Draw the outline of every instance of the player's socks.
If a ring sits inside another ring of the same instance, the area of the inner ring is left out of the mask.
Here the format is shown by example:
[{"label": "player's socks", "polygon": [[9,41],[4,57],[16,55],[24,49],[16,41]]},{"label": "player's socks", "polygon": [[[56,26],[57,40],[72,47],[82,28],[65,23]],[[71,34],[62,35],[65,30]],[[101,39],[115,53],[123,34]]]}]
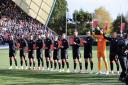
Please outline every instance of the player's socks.
[{"label": "player's socks", "polygon": [[46,61],[46,65],[48,69],[49,67],[49,61]]},{"label": "player's socks", "polygon": [[66,62],[67,67],[69,70],[69,64],[70,63]]},{"label": "player's socks", "polygon": [[50,61],[51,68],[53,68],[53,63],[54,62]]},{"label": "player's socks", "polygon": [[58,62],[59,69],[61,69],[61,64],[62,63]]},{"label": "player's socks", "polygon": [[113,63],[114,62],[110,61],[110,66],[112,72],[113,70]]},{"label": "player's socks", "polygon": [[23,61],[21,59],[20,63],[22,67],[23,65]]},{"label": "player's socks", "polygon": [[93,70],[93,62],[91,60],[90,64],[91,66],[91,70]]},{"label": "player's socks", "polygon": [[79,66],[80,66],[80,70],[82,70],[82,63],[80,61]]},{"label": "player's socks", "polygon": [[85,62],[85,68],[87,71],[88,67],[88,62]]},{"label": "player's socks", "polygon": [[15,66],[17,66],[17,60],[15,60]]},{"label": "player's socks", "polygon": [[116,62],[117,71],[119,71],[119,64],[120,63]]},{"label": "player's socks", "polygon": [[12,59],[10,59],[10,66],[12,66]]},{"label": "player's socks", "polygon": [[54,69],[56,69],[57,65],[56,61],[55,63],[54,61]]},{"label": "player's socks", "polygon": [[40,60],[38,58],[38,67],[40,67]]},{"label": "player's socks", "polygon": [[65,64],[62,60],[62,69],[64,69]]},{"label": "player's socks", "polygon": [[27,67],[27,60],[25,60],[25,64]]}]

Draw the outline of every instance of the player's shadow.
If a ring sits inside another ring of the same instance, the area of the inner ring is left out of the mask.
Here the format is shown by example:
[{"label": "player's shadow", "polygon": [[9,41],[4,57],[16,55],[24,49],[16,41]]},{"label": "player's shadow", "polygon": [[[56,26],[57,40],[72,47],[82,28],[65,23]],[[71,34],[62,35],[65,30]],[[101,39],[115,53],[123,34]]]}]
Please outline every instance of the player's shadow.
[{"label": "player's shadow", "polygon": [[[46,83],[46,85],[53,84],[69,84],[72,85],[70,84],[80,83],[78,84],[85,83],[108,83],[108,85],[109,85],[110,82],[112,84],[116,83],[120,84],[120,83],[117,79],[119,78],[116,76],[101,76],[97,75],[93,74],[95,75],[85,74],[80,74],[68,73],[64,73],[48,72],[43,72],[33,71],[29,71],[13,70],[0,70],[0,76],[5,76],[13,78],[14,77],[22,77],[23,79],[25,78],[30,79],[28,78],[33,78],[39,80],[37,79],[47,80],[45,81],[50,80],[52,81],[46,82],[36,82],[36,83],[45,85]],[[27,81],[22,81],[26,84],[28,84],[31,85],[29,84],[36,85],[33,83],[31,83]],[[55,80],[59,80],[60,81],[55,81]],[[21,81],[20,83],[22,83]],[[54,81],[56,82],[53,82]]]}]

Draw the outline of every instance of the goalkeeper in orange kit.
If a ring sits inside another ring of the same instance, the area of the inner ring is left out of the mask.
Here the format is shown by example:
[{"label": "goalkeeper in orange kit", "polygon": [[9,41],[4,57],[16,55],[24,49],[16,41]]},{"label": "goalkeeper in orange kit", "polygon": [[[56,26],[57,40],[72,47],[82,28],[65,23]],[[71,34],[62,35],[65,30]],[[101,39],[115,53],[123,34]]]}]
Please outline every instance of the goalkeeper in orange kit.
[{"label": "goalkeeper in orange kit", "polygon": [[97,38],[98,42],[97,43],[98,48],[97,46],[97,50],[98,64],[98,74],[102,74],[101,69],[102,65],[101,67],[101,59],[103,59],[105,65],[106,71],[106,73],[104,74],[108,75],[109,73],[108,68],[108,64],[106,56],[106,40],[103,36],[103,32],[99,30],[98,34],[97,34],[93,32],[94,37]]}]

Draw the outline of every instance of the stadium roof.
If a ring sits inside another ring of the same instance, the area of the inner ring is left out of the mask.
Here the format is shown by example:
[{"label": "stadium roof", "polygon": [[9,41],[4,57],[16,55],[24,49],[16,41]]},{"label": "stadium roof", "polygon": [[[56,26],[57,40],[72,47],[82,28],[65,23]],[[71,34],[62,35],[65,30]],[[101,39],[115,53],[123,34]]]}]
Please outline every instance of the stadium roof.
[{"label": "stadium roof", "polygon": [[48,22],[50,17],[55,4],[56,0],[11,0],[14,2],[25,12],[30,16],[39,21],[42,23],[47,26]]}]

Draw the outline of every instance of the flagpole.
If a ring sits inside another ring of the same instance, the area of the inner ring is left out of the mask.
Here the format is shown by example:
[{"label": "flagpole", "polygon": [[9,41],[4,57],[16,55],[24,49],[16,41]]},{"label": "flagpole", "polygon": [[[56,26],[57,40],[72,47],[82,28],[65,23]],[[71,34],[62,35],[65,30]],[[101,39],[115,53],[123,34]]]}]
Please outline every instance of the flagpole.
[{"label": "flagpole", "polygon": [[66,30],[65,31],[67,37],[67,9],[66,11]]},{"label": "flagpole", "polygon": [[[121,29],[122,19],[122,4],[120,4],[120,7],[121,19],[120,29]],[[121,34],[121,38],[123,35],[123,34],[122,30],[120,30]],[[120,1],[121,1],[122,0],[120,0]]]}]

